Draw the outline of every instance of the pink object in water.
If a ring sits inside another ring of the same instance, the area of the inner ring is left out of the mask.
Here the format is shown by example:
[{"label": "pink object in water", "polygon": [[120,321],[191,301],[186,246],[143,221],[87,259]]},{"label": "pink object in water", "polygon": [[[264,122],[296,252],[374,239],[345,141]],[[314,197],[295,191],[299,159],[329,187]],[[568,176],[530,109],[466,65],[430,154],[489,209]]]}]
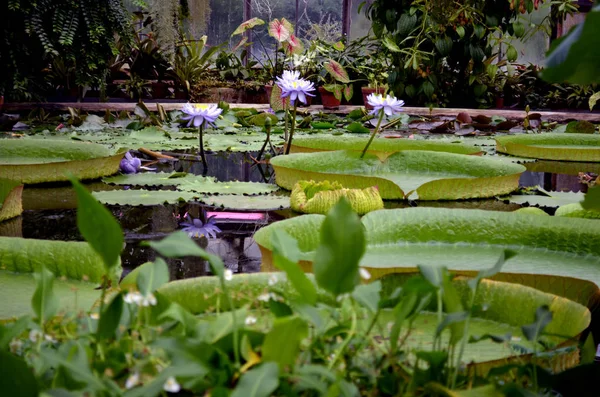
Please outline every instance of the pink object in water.
[{"label": "pink object in water", "polygon": [[265,213],[251,213],[229,212],[207,212],[207,217],[213,217],[213,215],[215,219],[242,220],[247,221],[256,220],[265,220]]}]

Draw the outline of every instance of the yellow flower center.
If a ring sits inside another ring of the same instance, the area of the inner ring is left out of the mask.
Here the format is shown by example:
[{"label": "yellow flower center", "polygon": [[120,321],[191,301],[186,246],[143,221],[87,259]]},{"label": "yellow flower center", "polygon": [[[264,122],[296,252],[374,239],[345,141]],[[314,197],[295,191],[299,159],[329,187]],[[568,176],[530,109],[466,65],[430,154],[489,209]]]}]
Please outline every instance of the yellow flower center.
[{"label": "yellow flower center", "polygon": [[293,82],[292,83],[293,88],[298,88],[298,83],[295,81]]},{"label": "yellow flower center", "polygon": [[208,108],[208,105],[204,104],[193,104],[194,108],[200,110],[204,110]]}]

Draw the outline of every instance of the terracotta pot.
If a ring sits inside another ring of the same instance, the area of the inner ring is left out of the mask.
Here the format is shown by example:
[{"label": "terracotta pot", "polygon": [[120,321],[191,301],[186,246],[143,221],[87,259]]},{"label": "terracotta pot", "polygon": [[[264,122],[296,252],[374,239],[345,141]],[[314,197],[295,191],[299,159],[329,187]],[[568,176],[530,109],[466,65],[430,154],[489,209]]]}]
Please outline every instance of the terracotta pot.
[{"label": "terracotta pot", "polygon": [[324,109],[338,109],[340,105],[341,101],[336,98],[335,97],[333,93],[326,90],[322,87],[318,87],[318,90],[320,94],[322,103]]},{"label": "terracotta pot", "polygon": [[496,110],[497,109],[503,109],[504,107],[504,97],[502,96],[497,96],[495,99]]},{"label": "terracotta pot", "polygon": [[382,87],[375,88],[369,87],[361,87],[362,94],[363,98],[363,102],[365,106],[366,109],[373,109],[373,107],[368,104],[367,98],[370,94],[374,93],[378,93],[382,95],[384,94],[386,88]]}]

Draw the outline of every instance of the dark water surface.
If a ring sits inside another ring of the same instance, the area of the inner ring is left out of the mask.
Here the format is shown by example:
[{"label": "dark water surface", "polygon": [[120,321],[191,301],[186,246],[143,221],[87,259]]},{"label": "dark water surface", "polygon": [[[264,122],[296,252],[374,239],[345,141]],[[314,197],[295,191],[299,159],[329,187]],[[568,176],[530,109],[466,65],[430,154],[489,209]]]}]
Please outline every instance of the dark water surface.
[{"label": "dark water surface", "polygon": [[[76,223],[76,197],[69,184],[48,184],[25,187],[23,194],[24,213],[20,217],[0,224],[0,236],[15,236],[29,238],[57,240],[81,240]],[[154,259],[155,255],[151,249],[139,245],[141,241],[159,239],[180,228],[181,218],[186,212],[197,218],[203,210],[218,211],[198,203],[188,203],[149,207],[109,206],[112,212],[119,221],[125,233],[126,246],[122,255],[122,263],[126,272],[146,262]],[[198,242],[203,248],[223,258],[226,266],[234,272],[260,272],[261,255],[257,245],[252,238],[255,231],[268,224],[295,215],[288,211],[265,212],[263,218],[257,221],[223,220],[216,224],[223,230],[216,239],[199,238]],[[208,155],[208,176],[213,176],[222,181],[232,181],[273,182],[272,172],[267,166],[254,164],[251,158],[252,153],[220,153]],[[564,167],[558,167],[554,161],[546,169],[565,173],[543,172],[543,161],[527,167],[533,170],[525,172],[519,181],[522,186],[540,186],[549,191],[560,190],[581,191],[587,188],[579,182],[577,172],[597,172],[598,165],[564,163]],[[519,205],[505,203],[495,199],[478,200],[435,202],[386,202],[386,208],[400,208],[418,206],[478,209],[502,211],[514,211]],[[207,263],[199,259],[187,258],[183,260],[169,260],[171,279],[180,279],[210,274]],[[180,160],[157,165],[159,171],[183,171],[195,174],[203,174],[203,164],[192,160]],[[88,188],[95,191],[122,188],[107,185],[98,180],[87,184]]]}]

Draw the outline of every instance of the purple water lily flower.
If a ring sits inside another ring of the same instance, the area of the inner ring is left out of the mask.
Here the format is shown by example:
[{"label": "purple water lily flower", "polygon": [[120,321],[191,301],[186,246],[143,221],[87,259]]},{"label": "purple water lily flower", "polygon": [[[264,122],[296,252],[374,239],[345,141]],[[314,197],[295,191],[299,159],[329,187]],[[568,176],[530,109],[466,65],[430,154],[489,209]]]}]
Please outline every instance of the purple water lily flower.
[{"label": "purple water lily flower", "polygon": [[205,236],[208,238],[216,238],[216,234],[222,232],[220,228],[216,224],[215,216],[208,217],[204,223],[201,219],[193,219],[190,215],[186,214],[184,218],[188,222],[183,222],[179,225],[184,226],[183,231],[187,233],[189,237],[200,237]]},{"label": "purple water lily flower", "polygon": [[307,102],[306,96],[314,96],[311,92],[315,90],[313,83],[308,80],[301,78],[299,72],[295,71],[284,71],[283,75],[277,78],[276,84],[279,86],[282,92],[281,97],[284,98],[289,97],[292,105],[297,99],[306,104]]},{"label": "purple water lily flower", "polygon": [[123,173],[128,174],[134,174],[138,172],[141,166],[141,160],[131,155],[128,151],[123,158],[120,163],[120,168]]},{"label": "purple water lily flower", "polygon": [[185,103],[182,108],[182,112],[186,114],[181,120],[189,120],[187,126],[190,127],[193,123],[194,127],[198,127],[202,126],[204,128],[208,126],[213,126],[215,121],[222,112],[222,109],[215,104],[206,105],[202,104],[197,104]]},{"label": "purple water lily flower", "polygon": [[376,115],[381,109],[387,116],[391,116],[402,111],[402,106],[404,106],[404,101],[388,95],[384,99],[381,94],[372,93],[367,98],[368,103],[374,108],[370,113]]}]

